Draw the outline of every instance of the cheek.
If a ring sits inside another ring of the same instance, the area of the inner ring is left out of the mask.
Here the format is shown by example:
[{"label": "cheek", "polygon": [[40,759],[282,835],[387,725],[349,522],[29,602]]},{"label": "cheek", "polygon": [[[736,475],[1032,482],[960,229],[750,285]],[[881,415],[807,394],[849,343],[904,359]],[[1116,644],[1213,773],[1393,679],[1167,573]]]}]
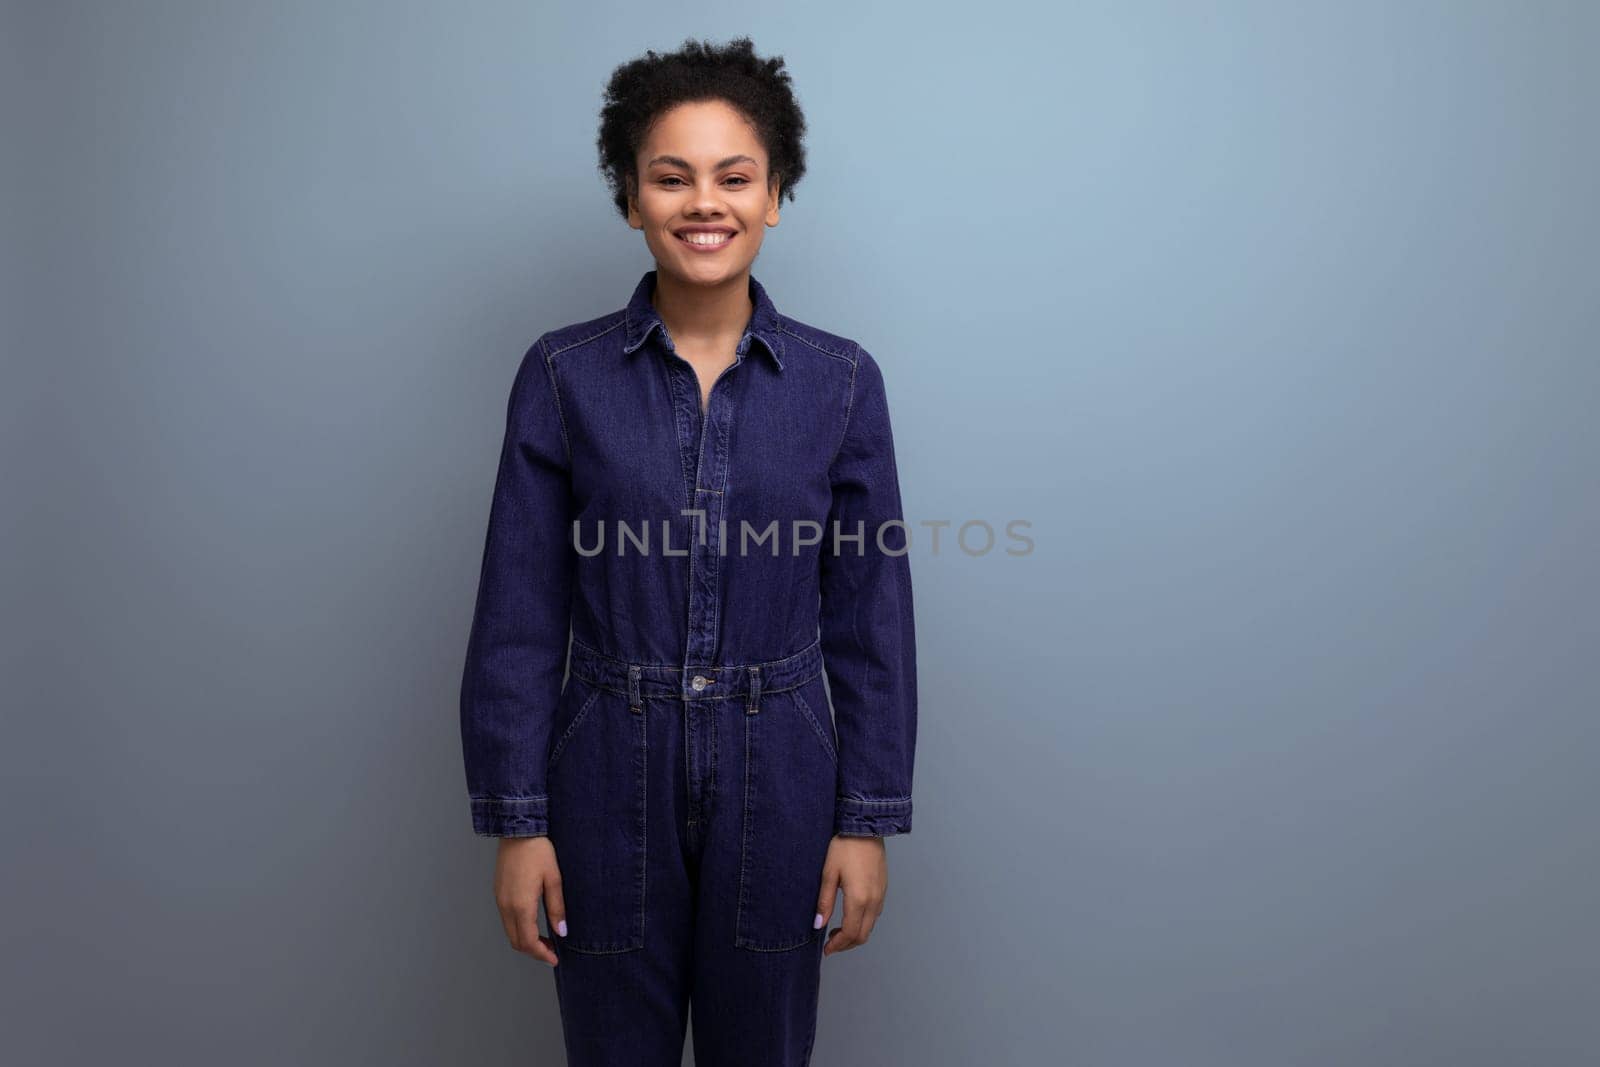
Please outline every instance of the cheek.
[{"label": "cheek", "polygon": [[659,190],[652,187],[646,187],[635,197],[635,204],[646,230],[661,230],[667,217],[672,213],[669,206],[663,204]]},{"label": "cheek", "polygon": [[743,232],[740,239],[745,243],[745,255],[752,258],[762,242],[765,234],[765,224],[761,218],[741,220],[743,225]]},{"label": "cheek", "polygon": [[652,253],[659,257],[676,246],[676,239],[664,230],[660,222],[651,220],[647,217],[644,222],[643,233],[647,246]]}]

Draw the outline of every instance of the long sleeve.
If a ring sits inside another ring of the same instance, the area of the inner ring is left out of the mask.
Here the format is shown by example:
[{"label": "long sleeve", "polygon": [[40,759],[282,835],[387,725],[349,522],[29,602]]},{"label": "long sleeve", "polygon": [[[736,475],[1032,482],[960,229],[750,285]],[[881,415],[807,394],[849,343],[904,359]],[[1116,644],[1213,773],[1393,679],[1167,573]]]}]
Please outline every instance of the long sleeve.
[{"label": "long sleeve", "polygon": [[884,836],[910,832],[917,709],[915,641],[910,567],[889,415],[881,370],[870,355],[858,347],[844,437],[830,471],[833,499],[821,557],[821,648],[835,715],[840,767],[834,832],[851,836]]},{"label": "long sleeve", "polygon": [[460,728],[474,833],[497,837],[543,836],[549,831],[545,772],[552,719],[561,688],[569,642],[572,585],[576,552],[569,535],[571,511],[570,452],[563,425],[554,373],[541,338],[524,356],[511,390],[460,694]]}]

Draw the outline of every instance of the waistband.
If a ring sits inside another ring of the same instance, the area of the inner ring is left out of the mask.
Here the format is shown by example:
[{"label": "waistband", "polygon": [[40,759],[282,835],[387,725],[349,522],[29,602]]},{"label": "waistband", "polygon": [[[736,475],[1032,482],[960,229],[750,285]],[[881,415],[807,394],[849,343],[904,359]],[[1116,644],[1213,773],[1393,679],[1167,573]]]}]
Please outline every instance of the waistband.
[{"label": "waistband", "polygon": [[631,662],[599,652],[573,636],[570,663],[571,674],[587,683],[629,695],[631,706],[638,711],[644,697],[670,697],[688,700],[711,700],[745,695],[747,711],[758,710],[760,694],[799,687],[820,674],[823,667],[819,639],[797,652],[783,658],[731,666],[688,665],[680,666]]}]

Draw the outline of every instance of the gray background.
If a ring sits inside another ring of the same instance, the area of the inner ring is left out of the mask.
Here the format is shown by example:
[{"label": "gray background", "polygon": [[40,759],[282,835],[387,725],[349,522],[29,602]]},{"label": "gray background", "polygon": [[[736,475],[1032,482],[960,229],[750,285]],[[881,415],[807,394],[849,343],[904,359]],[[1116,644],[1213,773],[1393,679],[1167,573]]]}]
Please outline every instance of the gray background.
[{"label": "gray background", "polygon": [[494,844],[471,837],[454,708],[506,395],[522,350],[542,330],[619,308],[649,261],[640,236],[615,217],[594,168],[595,111],[609,69],[646,48],[745,32],[789,60],[811,122],[811,170],[755,267],[781,309],[864,342],[886,369],[909,518],[1032,522],[1032,555],[914,552],[923,693],[914,834],[890,841],[889,904],[869,946],[825,961],[819,1065],[1568,1065],[1600,1059],[1597,628],[1597,207],[1595,3],[817,5],[757,14],[746,5],[15,3],[4,14],[4,694],[3,1048],[6,1063],[561,1064],[552,975],[506,946],[490,894]]}]

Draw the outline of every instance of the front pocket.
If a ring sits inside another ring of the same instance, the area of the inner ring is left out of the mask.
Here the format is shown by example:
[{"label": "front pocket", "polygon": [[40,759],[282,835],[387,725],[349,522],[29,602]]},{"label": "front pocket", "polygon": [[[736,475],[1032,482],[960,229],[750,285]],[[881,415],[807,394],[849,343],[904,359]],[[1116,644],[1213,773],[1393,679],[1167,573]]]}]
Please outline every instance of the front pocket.
[{"label": "front pocket", "polygon": [[812,728],[830,760],[837,769],[838,762],[835,731],[826,692],[823,688],[822,678],[820,674],[798,687],[789,690],[804,717]]},{"label": "front pocket", "polygon": [[782,951],[800,947],[824,935],[825,931],[813,928],[824,862],[833,833],[837,770],[833,749],[798,687],[761,695],[757,713],[744,712],[744,759],[743,833],[734,946],[755,951]]},{"label": "front pocket", "polygon": [[624,694],[589,684],[591,691],[552,748],[547,779],[549,799],[549,837],[559,864],[569,935],[556,941],[559,947],[590,953],[626,952],[643,948],[645,908],[646,710],[632,711]]},{"label": "front pocket", "polygon": [[[557,704],[557,713],[554,724],[554,741],[550,748],[546,769],[547,778],[552,771],[603,690],[599,687],[572,675]],[[577,710],[569,718],[564,712],[577,701]]]}]

